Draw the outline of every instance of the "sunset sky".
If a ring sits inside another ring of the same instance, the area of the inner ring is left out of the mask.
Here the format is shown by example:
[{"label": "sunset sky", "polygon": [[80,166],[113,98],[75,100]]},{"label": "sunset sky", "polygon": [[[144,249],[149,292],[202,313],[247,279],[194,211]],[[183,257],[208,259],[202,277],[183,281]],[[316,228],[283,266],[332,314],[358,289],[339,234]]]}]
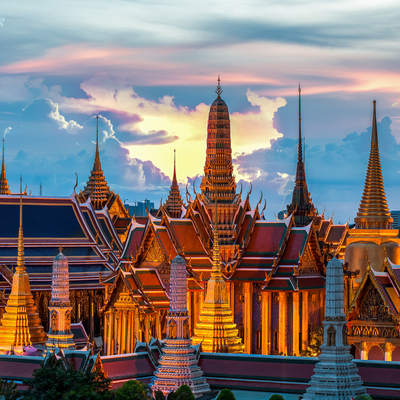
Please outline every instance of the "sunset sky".
[{"label": "sunset sky", "polygon": [[96,126],[95,115],[99,114],[100,155],[106,179],[112,189],[129,202],[150,199],[157,204],[168,195],[173,166],[173,149],[177,151],[177,173],[184,197],[186,182],[199,186],[205,159],[207,121],[209,106],[215,98],[216,76],[221,75],[222,95],[230,110],[232,142],[236,181],[242,182],[244,194],[253,181],[252,205],[256,204],[262,190],[267,201],[266,218],[271,219],[290,202],[294,181],[298,127],[298,83],[302,86],[302,129],[306,143],[306,174],[309,189],[316,207],[337,222],[353,221],[361,198],[368,160],[373,100],[377,100],[378,134],[385,187],[390,210],[400,209],[399,189],[400,173],[400,8],[397,1],[292,1],[180,1],[120,1],[20,1],[2,2],[0,9],[0,130],[5,136],[5,163],[11,190],[17,192],[20,173],[33,195],[39,195],[39,183],[43,185],[43,196],[69,196],[75,184],[75,171],[79,176],[79,188],[83,189],[93,163]]}]

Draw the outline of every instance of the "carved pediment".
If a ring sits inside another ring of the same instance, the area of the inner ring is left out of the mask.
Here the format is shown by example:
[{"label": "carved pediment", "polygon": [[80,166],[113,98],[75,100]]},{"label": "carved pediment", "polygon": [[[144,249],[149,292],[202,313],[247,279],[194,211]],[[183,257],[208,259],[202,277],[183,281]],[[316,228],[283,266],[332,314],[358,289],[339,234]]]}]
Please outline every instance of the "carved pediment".
[{"label": "carved pediment", "polygon": [[376,288],[372,284],[366,294],[360,307],[356,317],[357,320],[368,321],[392,322],[392,317],[389,312],[380,294]]},{"label": "carved pediment", "polygon": [[312,252],[309,244],[307,244],[307,245],[300,260],[299,266],[297,270],[297,274],[295,275],[300,275],[313,274],[318,273],[318,270],[314,256]]},{"label": "carved pediment", "polygon": [[144,261],[155,262],[161,262],[166,261],[165,257],[160,246],[155,238],[153,238],[146,255],[144,259]]}]

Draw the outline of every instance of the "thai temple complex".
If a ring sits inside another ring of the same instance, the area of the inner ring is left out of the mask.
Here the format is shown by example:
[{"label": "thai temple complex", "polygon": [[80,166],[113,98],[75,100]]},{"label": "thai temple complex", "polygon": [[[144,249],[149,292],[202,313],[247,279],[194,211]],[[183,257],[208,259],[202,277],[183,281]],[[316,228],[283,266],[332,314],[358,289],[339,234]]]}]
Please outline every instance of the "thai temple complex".
[{"label": "thai temple complex", "polygon": [[[156,339],[160,346],[153,387],[167,393],[179,381],[189,382],[196,396],[209,390],[198,364],[198,353],[240,353],[239,358],[250,354],[300,356],[308,350],[310,339],[318,328],[324,327],[325,335],[321,363],[340,358],[356,380],[356,372],[350,369],[350,352],[357,359],[400,361],[400,240],[393,226],[386,198],[379,154],[376,105],[373,101],[371,147],[364,188],[354,226],[338,224],[318,211],[312,200],[306,179],[301,114],[301,89],[299,85],[299,114],[298,151],[295,182],[291,199],[283,219],[265,220],[263,193],[255,207],[250,204],[250,194],[238,189],[233,171],[229,107],[222,98],[222,89],[218,77],[217,98],[211,103],[205,137],[207,147],[203,175],[199,190],[182,197],[178,183],[179,167],[174,153],[173,176],[168,198],[157,211],[141,218],[130,216],[120,197],[110,189],[101,165],[97,127],[94,162],[84,189],[78,193],[74,189],[69,197],[33,197],[25,193],[11,194],[6,174],[4,142],[0,186],[0,352],[11,352],[18,346],[32,346],[69,351],[75,348],[79,336],[72,332],[72,325],[80,324],[104,357],[133,353],[141,342],[151,354]],[[322,372],[318,366],[311,384],[319,386]],[[179,352],[185,372],[173,362]],[[337,290],[345,296],[338,300]]]}]

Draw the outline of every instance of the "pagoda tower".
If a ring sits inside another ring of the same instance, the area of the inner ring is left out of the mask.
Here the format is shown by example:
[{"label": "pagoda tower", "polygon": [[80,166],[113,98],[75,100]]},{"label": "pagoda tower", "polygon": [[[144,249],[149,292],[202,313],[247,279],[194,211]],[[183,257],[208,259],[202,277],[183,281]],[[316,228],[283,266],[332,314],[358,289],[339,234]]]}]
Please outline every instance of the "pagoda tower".
[{"label": "pagoda tower", "polygon": [[344,311],[344,281],[343,266],[341,262],[334,257],[327,265],[326,272],[326,295],[325,318],[323,322],[324,330],[324,342],[321,348],[322,351],[318,358],[319,360],[314,370],[315,374],[311,378],[310,385],[303,398],[304,400],[337,399],[346,399],[354,398],[361,394],[365,394],[366,390],[362,386],[362,382],[357,369],[350,351],[350,347],[347,342],[347,324],[346,315]]},{"label": "pagoda tower", "polygon": [[216,196],[218,203],[233,203],[236,197],[236,184],[233,175],[233,170],[231,140],[229,112],[226,103],[220,96],[223,92],[220,83],[220,79],[218,76],[218,83],[216,91],[217,97],[211,105],[209,114],[207,134],[207,145],[206,160],[204,170],[204,175],[200,187],[202,191],[205,202],[209,203],[213,203]]},{"label": "pagoda tower", "polygon": [[11,193],[9,189],[8,181],[6,176],[5,165],[4,146],[4,136],[3,138],[3,147],[2,162],[2,166],[0,180],[0,194],[10,195]]},{"label": "pagoda tower", "polygon": [[[211,275],[207,285],[206,297],[200,314],[199,321],[194,329],[195,335],[192,339],[194,344],[202,343],[202,350],[206,352],[219,353],[243,353],[244,349],[241,338],[238,335],[238,330],[234,322],[234,318],[228,301],[226,287],[221,271],[221,263],[218,238],[218,229],[214,225],[213,260],[213,265]],[[214,214],[217,215],[217,206]]]},{"label": "pagoda tower", "polygon": [[197,358],[190,338],[189,329],[189,317],[187,307],[187,273],[185,260],[182,257],[178,256],[172,260],[170,282],[171,282],[170,295],[170,306],[167,318],[167,336],[164,340],[165,346],[162,351],[159,361],[160,364],[155,372],[151,387],[153,392],[160,390],[166,395],[171,392],[176,390],[184,384],[190,387],[195,397],[199,397],[211,390],[206,381],[200,368],[197,364]]},{"label": "pagoda tower", "polygon": [[48,306],[50,317],[50,329],[48,333],[48,339],[46,346],[54,351],[55,347],[66,349],[74,349],[75,345],[73,339],[73,335],[70,328],[71,318],[71,312],[72,308],[70,304],[69,293],[69,278],[68,259],[62,254],[62,250],[60,247],[60,252],[53,261],[51,298],[49,308]]},{"label": "pagoda tower", "polygon": [[168,198],[165,204],[165,208],[168,214],[172,218],[179,218],[181,214],[183,202],[181,196],[178,183],[177,184],[176,171],[176,152],[174,149],[174,167],[173,178]]},{"label": "pagoda tower", "polygon": [[234,227],[234,217],[241,199],[240,195],[236,194],[236,185],[233,170],[230,125],[229,112],[225,101],[221,98],[222,90],[220,83],[220,78],[218,75],[218,83],[216,91],[217,97],[211,105],[209,114],[207,132],[207,143],[206,158],[204,170],[204,176],[200,185],[201,191],[201,199],[204,203],[209,215],[212,216],[214,200],[217,200],[218,206],[218,212],[217,221],[221,250],[221,258],[225,261],[230,261],[237,250],[238,246],[235,247],[236,233]]},{"label": "pagoda tower", "polygon": [[99,153],[98,128],[98,115],[97,117],[96,142],[96,147],[95,158],[92,170],[88,180],[84,189],[81,194],[89,197],[94,208],[98,210],[103,208],[106,203],[111,192],[109,186],[107,185],[101,165]]},{"label": "pagoda tower", "polygon": [[20,222],[18,240],[18,251],[17,266],[13,278],[11,293],[8,299],[4,314],[0,322],[0,350],[6,351],[10,351],[15,347],[19,346],[40,345],[44,345],[46,341],[46,335],[36,308],[30,288],[29,279],[25,266],[22,219],[22,179],[21,177],[20,200]]},{"label": "pagoda tower", "polygon": [[[373,112],[371,138],[371,145],[368,165],[363,194],[361,200],[357,215],[354,220],[355,224],[355,228],[349,230],[349,236],[346,241],[345,259],[350,271],[358,271],[359,274],[355,281],[355,290],[367,270],[368,265],[367,256],[373,270],[380,272],[383,266],[386,252],[390,260],[396,264],[400,264],[400,240],[398,236],[399,231],[392,226],[393,220],[390,215],[385,193],[381,167],[378,140],[378,135],[376,113],[376,101],[373,101]],[[349,298],[348,304],[351,304],[353,298]]]},{"label": "pagoda tower", "polygon": [[306,180],[305,171],[305,164],[303,158],[303,143],[301,129],[301,88],[299,83],[298,93],[299,91],[299,129],[298,152],[297,168],[296,173],[295,185],[292,196],[292,202],[286,207],[289,215],[293,214],[295,223],[296,226],[300,227],[309,225],[309,224],[317,214],[317,210],[315,208],[309,193]]}]

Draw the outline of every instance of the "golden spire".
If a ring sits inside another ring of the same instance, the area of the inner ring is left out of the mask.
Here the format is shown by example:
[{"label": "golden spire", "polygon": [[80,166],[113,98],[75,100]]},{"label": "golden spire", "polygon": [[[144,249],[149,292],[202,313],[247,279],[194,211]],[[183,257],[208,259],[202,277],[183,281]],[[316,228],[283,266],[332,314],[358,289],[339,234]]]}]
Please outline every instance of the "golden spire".
[{"label": "golden spire", "polygon": [[181,214],[182,205],[183,203],[180,192],[179,187],[176,176],[176,151],[174,148],[174,167],[173,178],[169,194],[165,204],[165,209],[167,210],[168,214],[171,218],[179,218]]},{"label": "golden spire", "polygon": [[221,271],[217,223],[217,200],[215,196],[215,210],[213,236],[214,237],[213,250],[213,264],[211,276],[208,282],[206,296],[198,322],[194,331],[196,335],[192,338],[193,344],[202,343],[202,351],[206,352],[223,353],[242,353],[244,350],[244,346],[241,342],[241,338],[238,336],[238,332],[227,297],[226,286]]},{"label": "golden spire", "polygon": [[100,160],[99,151],[98,126],[98,117],[97,115],[96,144],[96,149],[94,162],[91,174],[82,193],[90,198],[93,205],[95,209],[102,209],[107,201],[109,196],[111,192],[109,188],[105,179]]},{"label": "golden spire", "polygon": [[44,344],[46,340],[46,335],[43,328],[31,293],[28,274],[26,272],[24,254],[23,232],[22,223],[22,178],[21,176],[20,187],[20,204],[18,246],[18,252],[16,272],[13,277],[12,289],[5,308],[5,312],[1,320],[0,333],[1,341],[0,346],[0,350],[6,351],[10,351],[16,346],[28,346],[32,344]]},{"label": "golden spire", "polygon": [[6,179],[5,164],[4,145],[4,136],[3,139],[3,145],[2,162],[2,166],[0,180],[0,194],[4,194],[9,195],[10,193],[8,182],[7,177]]},{"label": "golden spire", "polygon": [[373,114],[371,140],[371,146],[368,166],[364,189],[357,216],[354,220],[356,224],[356,229],[391,229],[393,221],[390,214],[386,199],[380,161],[378,142],[377,124],[376,117],[376,102],[374,99],[373,104]]}]

